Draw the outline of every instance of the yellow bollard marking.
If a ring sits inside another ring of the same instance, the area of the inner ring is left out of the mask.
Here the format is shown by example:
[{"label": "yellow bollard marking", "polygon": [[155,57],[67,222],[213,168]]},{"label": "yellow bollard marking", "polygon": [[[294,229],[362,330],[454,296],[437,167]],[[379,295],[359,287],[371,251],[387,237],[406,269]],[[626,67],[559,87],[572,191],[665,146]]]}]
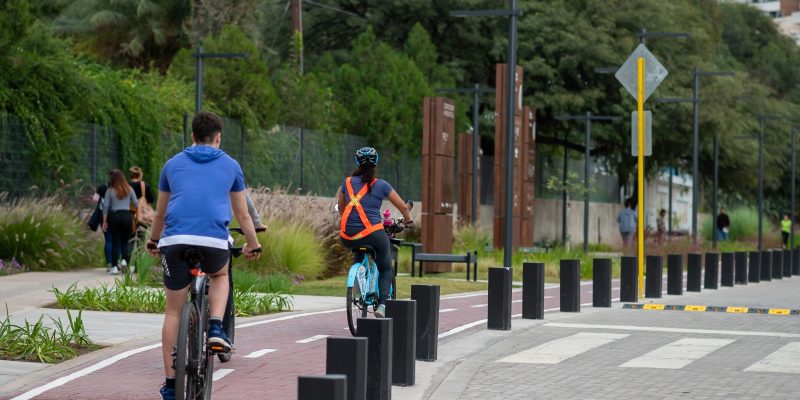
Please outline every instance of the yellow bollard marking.
[{"label": "yellow bollard marking", "polygon": [[684,311],[701,312],[702,312],[706,311],[707,307],[708,306],[692,305],[687,305],[686,307],[685,305]]},{"label": "yellow bollard marking", "polygon": [[791,310],[789,309],[769,309],[769,311],[768,313],[772,315],[790,315]]},{"label": "yellow bollard marking", "polygon": [[748,307],[727,307],[726,310],[727,313],[748,313],[749,309]]},{"label": "yellow bollard marking", "polygon": [[644,79],[645,73],[645,60],[642,56],[637,59],[637,70],[638,88],[637,92],[638,130],[638,142],[637,167],[638,171],[637,190],[638,198],[637,207],[638,215],[637,222],[638,244],[639,290],[639,298],[644,298],[644,231],[642,228],[644,221],[644,187],[643,183],[644,177],[644,135],[645,117],[644,113],[645,83]]},{"label": "yellow bollard marking", "polygon": [[663,310],[665,309],[665,305],[663,304],[645,304],[644,307],[645,310]]}]

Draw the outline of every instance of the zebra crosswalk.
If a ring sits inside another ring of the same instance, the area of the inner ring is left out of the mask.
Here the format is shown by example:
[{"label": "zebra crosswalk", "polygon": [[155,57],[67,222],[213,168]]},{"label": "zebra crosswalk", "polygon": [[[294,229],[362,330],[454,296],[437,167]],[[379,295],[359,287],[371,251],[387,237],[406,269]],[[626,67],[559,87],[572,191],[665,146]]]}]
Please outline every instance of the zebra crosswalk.
[{"label": "zebra crosswalk", "polygon": [[[495,360],[500,363],[539,364],[556,364],[572,359],[578,362],[584,362],[592,359],[591,352],[614,343],[619,350],[630,346],[627,350],[615,352],[625,358],[631,357],[630,348],[641,348],[641,339],[646,335],[600,332],[582,332],[545,342]],[[623,368],[640,368],[680,370],[714,353],[729,351],[741,351],[741,349],[729,350],[739,338],[684,337],[680,339],[658,343],[655,348],[651,347],[650,351],[638,353],[634,358],[616,361],[616,366]],[[800,340],[787,343],[770,354],[761,355],[761,359],[749,366],[739,366],[745,372],[800,374]],[[753,347],[754,352],[763,347]],[[653,343],[651,336],[646,342]],[[754,356],[751,352],[747,356]]]}]

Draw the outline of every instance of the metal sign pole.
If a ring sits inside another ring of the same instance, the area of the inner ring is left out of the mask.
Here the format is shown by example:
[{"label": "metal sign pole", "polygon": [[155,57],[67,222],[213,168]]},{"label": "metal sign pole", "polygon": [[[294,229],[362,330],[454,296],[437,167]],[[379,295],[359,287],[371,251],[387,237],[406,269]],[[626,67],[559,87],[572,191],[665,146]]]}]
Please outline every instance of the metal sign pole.
[{"label": "metal sign pole", "polygon": [[480,147],[479,124],[479,95],[480,87],[478,83],[474,84],[473,97],[473,116],[472,150],[472,166],[471,170],[472,174],[471,185],[471,224],[474,226],[477,222],[478,207],[477,190],[478,179],[477,175],[479,158],[478,157],[478,148]]},{"label": "metal sign pole", "polygon": [[644,110],[645,86],[644,78],[645,74],[645,61],[643,57],[637,57],[637,70],[638,88],[637,92],[638,132],[638,143],[637,162],[638,176],[637,185],[638,197],[637,201],[638,221],[637,225],[638,239],[638,248],[639,290],[639,298],[644,298],[644,231],[643,227],[644,219],[644,186],[643,182],[644,178],[644,155],[645,151],[644,136],[645,117]]}]

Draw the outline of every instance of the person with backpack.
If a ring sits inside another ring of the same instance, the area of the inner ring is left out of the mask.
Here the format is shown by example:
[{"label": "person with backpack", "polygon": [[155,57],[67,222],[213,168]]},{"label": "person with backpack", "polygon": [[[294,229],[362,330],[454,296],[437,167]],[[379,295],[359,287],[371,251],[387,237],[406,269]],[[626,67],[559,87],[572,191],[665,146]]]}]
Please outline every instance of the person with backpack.
[{"label": "person with backpack", "polygon": [[623,242],[623,246],[626,247],[631,243],[637,228],[637,222],[638,222],[636,214],[632,207],[633,207],[631,199],[625,199],[625,208],[618,213],[617,221],[619,225],[619,229]]}]

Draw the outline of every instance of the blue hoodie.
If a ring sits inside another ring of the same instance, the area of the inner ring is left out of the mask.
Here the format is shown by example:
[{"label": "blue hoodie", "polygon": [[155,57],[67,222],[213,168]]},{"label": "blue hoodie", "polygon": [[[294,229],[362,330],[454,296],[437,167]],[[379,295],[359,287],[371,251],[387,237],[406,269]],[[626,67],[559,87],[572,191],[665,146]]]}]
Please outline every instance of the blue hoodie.
[{"label": "blue hoodie", "polygon": [[244,176],[239,164],[223,151],[206,145],[196,145],[185,149],[167,162],[161,172],[158,190],[171,193],[165,218],[165,229],[158,246],[182,244],[228,249],[228,226],[232,218],[231,212],[230,193],[245,190]]}]

